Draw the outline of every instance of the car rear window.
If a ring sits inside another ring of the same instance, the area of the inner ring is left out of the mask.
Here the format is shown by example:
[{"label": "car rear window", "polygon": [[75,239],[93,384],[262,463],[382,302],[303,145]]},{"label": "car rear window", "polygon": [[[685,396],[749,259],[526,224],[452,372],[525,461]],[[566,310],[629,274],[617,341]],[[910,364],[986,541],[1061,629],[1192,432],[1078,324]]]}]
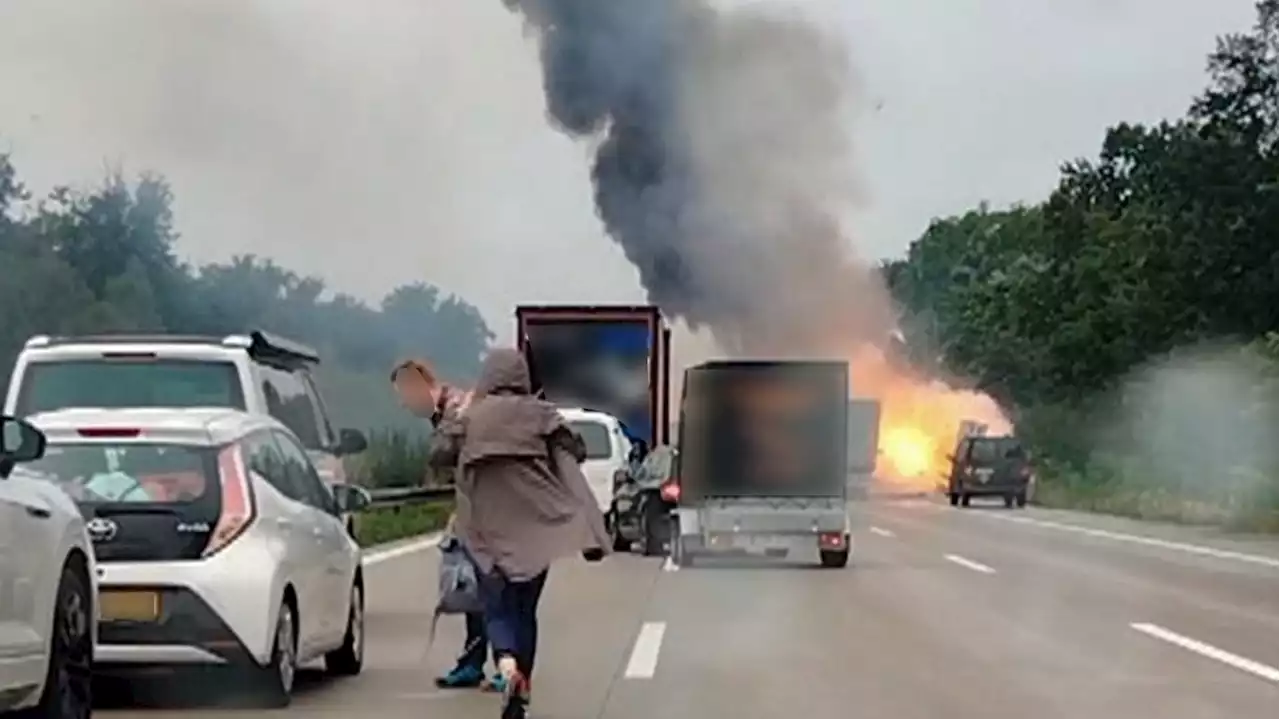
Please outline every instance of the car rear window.
[{"label": "car rear window", "polygon": [[1019,441],[1012,439],[991,439],[989,440],[973,440],[970,453],[970,461],[977,463],[988,463],[1003,459],[1021,459],[1026,457]]},{"label": "car rear window", "polygon": [[26,366],[17,403],[17,415],[22,416],[74,407],[114,408],[129,407],[212,407],[245,408],[244,394],[235,365],[229,362],[168,359],[143,356],[137,357],[32,362]]},{"label": "car rear window", "polygon": [[608,429],[603,423],[587,420],[569,421],[569,427],[583,439],[586,451],[586,459],[590,460],[607,459],[612,456],[611,446]]},{"label": "car rear window", "polygon": [[117,443],[81,444],[49,444],[42,459],[21,466],[19,471],[54,483],[79,503],[91,505],[178,505],[217,502],[220,491],[216,449],[167,444]]}]

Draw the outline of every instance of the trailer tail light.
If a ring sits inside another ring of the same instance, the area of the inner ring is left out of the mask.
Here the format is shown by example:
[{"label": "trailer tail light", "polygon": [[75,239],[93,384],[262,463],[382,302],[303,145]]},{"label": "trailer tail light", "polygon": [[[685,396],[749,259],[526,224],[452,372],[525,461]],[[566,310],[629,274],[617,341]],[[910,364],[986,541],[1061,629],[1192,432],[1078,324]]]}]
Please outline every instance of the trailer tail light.
[{"label": "trailer tail light", "polygon": [[671,478],[660,486],[659,493],[660,497],[665,501],[669,503],[678,503],[681,495],[681,489],[677,478]]},{"label": "trailer tail light", "polygon": [[846,535],[842,532],[821,532],[818,538],[820,548],[826,550],[842,550],[846,548]]},{"label": "trailer tail light", "polygon": [[255,517],[255,513],[248,473],[240,446],[234,443],[219,451],[217,462],[221,491],[221,511],[202,556],[207,557],[223,549],[247,530]]}]

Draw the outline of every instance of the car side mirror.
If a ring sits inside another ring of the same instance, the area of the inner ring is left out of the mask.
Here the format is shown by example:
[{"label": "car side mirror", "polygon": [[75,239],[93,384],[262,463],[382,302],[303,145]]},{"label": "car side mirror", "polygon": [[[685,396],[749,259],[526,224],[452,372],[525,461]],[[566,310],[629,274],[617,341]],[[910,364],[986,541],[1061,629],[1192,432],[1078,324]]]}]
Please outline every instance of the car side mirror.
[{"label": "car side mirror", "polygon": [[46,441],[45,435],[37,428],[24,420],[9,416],[0,416],[0,478],[7,478],[15,464],[37,460],[44,456]]},{"label": "car side mirror", "polygon": [[361,431],[350,428],[344,428],[339,431],[339,439],[334,453],[340,456],[358,454],[365,451],[368,447],[368,442],[366,437]]},{"label": "car side mirror", "polygon": [[336,484],[331,487],[337,510],[341,513],[357,513],[369,507],[372,503],[372,496],[365,488],[348,484]]}]

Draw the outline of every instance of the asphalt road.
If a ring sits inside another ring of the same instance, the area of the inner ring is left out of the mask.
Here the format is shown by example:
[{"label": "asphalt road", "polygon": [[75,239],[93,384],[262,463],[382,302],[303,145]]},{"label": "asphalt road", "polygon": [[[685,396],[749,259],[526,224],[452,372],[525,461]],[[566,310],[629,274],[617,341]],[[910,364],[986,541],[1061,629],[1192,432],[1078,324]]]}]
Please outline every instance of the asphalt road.
[{"label": "asphalt road", "polygon": [[[953,509],[929,500],[874,501],[856,506],[855,560],[847,570],[720,562],[672,571],[661,560],[618,555],[597,566],[573,560],[554,567],[541,613],[542,641],[531,715],[539,719],[810,719],[1061,718],[1270,719],[1277,713],[1277,549],[1275,540],[1232,538],[1209,532],[1043,510]],[[368,654],[364,674],[341,682],[305,675],[293,708],[275,713],[314,717],[494,719],[498,703],[492,694],[436,691],[429,679],[447,667],[461,638],[460,621],[444,619],[436,647],[427,653],[425,639],[433,597],[435,552],[407,548],[378,555],[369,568]],[[237,712],[195,707],[100,711],[113,719],[224,716]]]}]

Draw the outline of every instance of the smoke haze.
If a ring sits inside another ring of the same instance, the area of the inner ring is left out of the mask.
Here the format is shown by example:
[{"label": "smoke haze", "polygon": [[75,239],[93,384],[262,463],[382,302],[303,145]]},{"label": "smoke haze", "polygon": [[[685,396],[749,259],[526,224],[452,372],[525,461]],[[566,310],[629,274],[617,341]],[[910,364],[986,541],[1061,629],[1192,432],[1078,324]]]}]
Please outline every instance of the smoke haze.
[{"label": "smoke haze", "polygon": [[570,135],[598,140],[592,171],[597,209],[610,235],[637,269],[650,300],[695,328],[708,326],[722,347],[733,353],[782,355],[844,350],[860,342],[880,343],[894,326],[893,312],[879,278],[853,257],[849,223],[859,195],[850,127],[855,118],[855,80],[843,42],[814,19],[792,9],[757,4],[718,8],[696,0],[506,0],[523,13],[539,38],[548,111],[554,123]]}]

